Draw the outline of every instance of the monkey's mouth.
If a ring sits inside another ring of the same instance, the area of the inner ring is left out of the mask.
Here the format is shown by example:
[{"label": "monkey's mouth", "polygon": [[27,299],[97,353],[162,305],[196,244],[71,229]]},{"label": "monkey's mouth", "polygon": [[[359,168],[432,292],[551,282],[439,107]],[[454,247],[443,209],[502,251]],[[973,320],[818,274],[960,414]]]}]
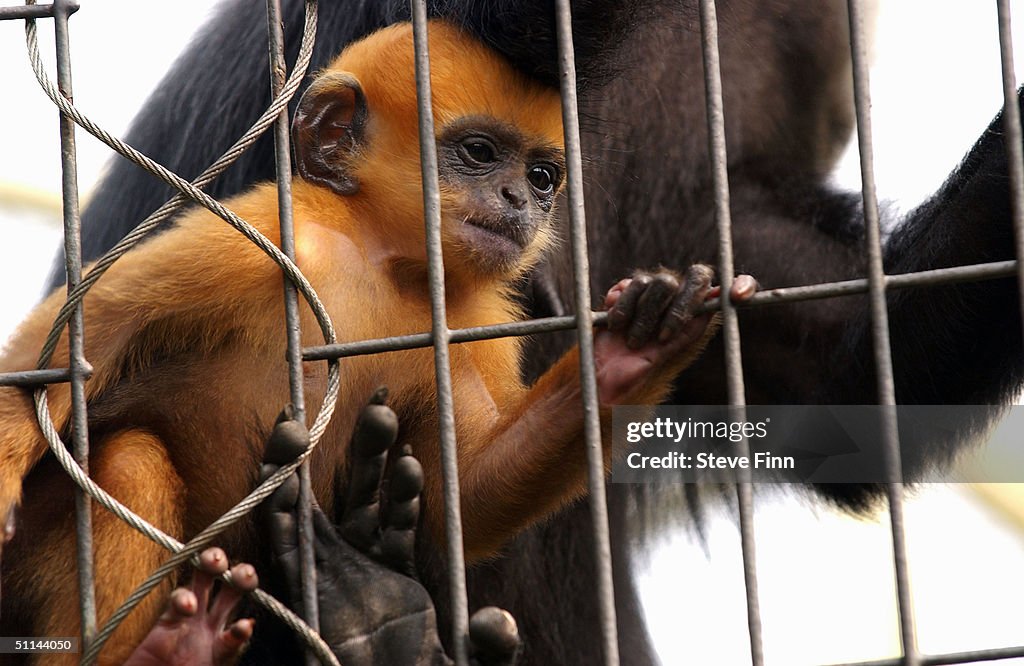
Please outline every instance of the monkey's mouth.
[{"label": "monkey's mouth", "polygon": [[465,219],[462,228],[462,235],[470,246],[473,254],[489,262],[504,264],[515,263],[519,259],[532,237],[532,230],[528,224],[524,224],[518,219],[499,217],[495,218],[485,217],[471,217]]},{"label": "monkey's mouth", "polygon": [[517,218],[474,218],[465,219],[465,224],[475,227],[487,233],[494,235],[511,242],[521,249],[525,248],[529,241],[528,225],[522,224]]}]

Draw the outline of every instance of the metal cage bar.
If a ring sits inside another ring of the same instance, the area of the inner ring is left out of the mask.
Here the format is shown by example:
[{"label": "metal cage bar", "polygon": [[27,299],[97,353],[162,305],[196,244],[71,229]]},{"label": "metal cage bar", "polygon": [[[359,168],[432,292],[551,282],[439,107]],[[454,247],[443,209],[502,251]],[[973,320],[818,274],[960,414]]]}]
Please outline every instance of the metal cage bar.
[{"label": "metal cage bar", "polygon": [[[299,549],[303,620],[315,631],[319,631],[319,613],[316,578],[310,464],[308,459],[299,467],[298,528],[297,542]],[[291,179],[292,175],[289,115],[287,105],[281,111],[274,125],[274,135],[280,235],[280,246],[283,253],[294,262],[296,257],[293,216]],[[306,424],[304,393],[301,329],[297,287],[285,276],[283,280],[290,396],[293,420]],[[284,38],[280,0],[267,0],[268,36],[269,43],[272,97],[280,96],[287,77],[284,49]],[[306,660],[309,665],[319,662],[307,647]]]},{"label": "metal cage bar", "polygon": [[859,0],[848,0],[849,23],[858,145],[860,158],[868,267],[870,311],[879,404],[887,407],[882,423],[883,453],[888,482],[886,488],[891,526],[903,660],[904,666],[921,666],[916,637],[916,629],[910,590],[905,538],[902,473],[897,418],[895,410],[895,388],[891,352],[879,213],[874,177],[870,101],[870,85],[863,9]]},{"label": "metal cage bar", "polygon": [[[1003,122],[1008,165],[1009,182],[1016,246],[1016,257],[1019,262],[1024,260],[1024,140],[1022,136],[1020,109],[1017,94],[1017,82],[1014,68],[1010,2],[1006,0],[996,0],[999,29],[999,36],[1004,103]],[[1024,267],[1018,274],[1018,285],[1021,302],[1021,312],[1024,313]]]},{"label": "metal cage bar", "polygon": [[[702,50],[704,65],[708,144],[711,166],[718,240],[718,271],[722,295],[719,301],[722,314],[727,385],[731,421],[746,422],[746,402],[740,343],[740,333],[737,312],[729,297],[734,271],[724,108],[718,38],[718,26],[715,0],[700,0]],[[750,470],[740,469],[736,488],[751,661],[753,666],[762,666],[764,659],[757,577],[755,537],[753,522],[753,487]],[[750,458],[749,442],[744,435],[737,444],[739,455]]]},{"label": "metal cage bar", "polygon": [[619,659],[608,514],[604,477],[604,468],[594,350],[593,319],[590,308],[591,298],[585,208],[583,192],[582,155],[576,89],[577,84],[571,18],[570,0],[558,0],[555,7],[563,126],[565,149],[567,187],[576,317],[577,340],[579,351],[582,407],[584,416],[584,442],[587,460],[589,497],[594,543],[595,572],[604,663],[608,666],[618,665]]},{"label": "metal cage bar", "polygon": [[[62,210],[64,229],[64,247],[67,288],[69,294],[80,284],[82,277],[81,234],[74,121],[67,114],[60,112],[60,132],[62,175]],[[91,497],[77,486],[74,491],[75,505],[76,554],[80,607],[82,649],[87,649],[97,630]],[[89,444],[85,381],[88,367],[84,349],[84,322],[82,306],[78,304],[74,310],[68,326],[69,360],[71,395],[71,434],[73,458],[88,474]],[[56,48],[58,89],[69,102],[73,101],[69,25],[69,16],[79,8],[75,0],[55,0],[53,7]]]},{"label": "metal cage bar", "polygon": [[426,0],[411,0],[413,23],[419,126],[419,140],[425,220],[429,286],[432,314],[432,339],[434,353],[440,435],[447,546],[449,589],[452,607],[452,648],[457,666],[468,666],[468,606],[461,512],[455,425],[449,350],[450,332],[448,328],[445,298],[443,257],[441,241],[441,207],[430,78]]}]

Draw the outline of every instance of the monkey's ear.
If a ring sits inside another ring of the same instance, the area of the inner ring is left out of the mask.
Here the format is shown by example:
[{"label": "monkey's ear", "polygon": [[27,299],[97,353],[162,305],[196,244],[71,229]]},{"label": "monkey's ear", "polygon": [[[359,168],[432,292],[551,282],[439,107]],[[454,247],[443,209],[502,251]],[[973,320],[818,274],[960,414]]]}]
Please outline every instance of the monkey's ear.
[{"label": "monkey's ear", "polygon": [[368,115],[366,99],[358,80],[348,73],[332,72],[320,76],[312,83],[300,100],[292,125],[292,140],[298,174],[305,180],[325,186],[342,195],[353,195],[359,190],[359,184],[351,168],[351,157],[363,142]]}]

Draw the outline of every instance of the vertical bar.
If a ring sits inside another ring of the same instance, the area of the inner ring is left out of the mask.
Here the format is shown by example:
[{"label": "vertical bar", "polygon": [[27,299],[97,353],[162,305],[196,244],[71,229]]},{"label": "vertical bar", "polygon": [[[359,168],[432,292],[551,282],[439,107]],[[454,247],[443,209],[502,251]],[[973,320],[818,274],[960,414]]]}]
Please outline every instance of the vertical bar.
[{"label": "vertical bar", "polygon": [[[61,112],[60,127],[65,260],[68,294],[81,282],[82,269],[80,224],[75,136],[75,125],[71,118]],[[68,326],[70,356],[69,360],[72,408],[72,453],[75,460],[88,474],[89,439],[85,387],[88,366],[84,352],[84,330],[83,307],[80,303],[75,309]],[[82,489],[75,488],[77,562],[80,605],[82,648],[86,650],[96,633],[96,603],[94,582],[93,539],[91,515],[91,499]],[[79,8],[75,0],[54,0],[54,23],[55,27],[58,89],[69,102],[73,102],[70,47],[68,19]]]},{"label": "vertical bar", "polygon": [[1003,122],[1010,183],[1011,207],[1013,217],[1018,265],[1018,283],[1021,301],[1022,320],[1024,320],[1024,150],[1019,103],[1016,90],[1017,82],[1014,68],[1010,5],[1008,0],[997,0],[997,7],[1004,101]]},{"label": "vertical bar", "polygon": [[[715,214],[719,238],[719,275],[721,282],[721,301],[730,419],[738,421],[746,421],[745,394],[738,317],[730,296],[734,271],[724,109],[722,90],[716,7],[714,0],[701,0],[700,8],[709,150],[715,199]],[[753,512],[753,490],[749,469],[740,469],[736,486],[744,576],[751,663],[755,666],[763,665],[762,627],[759,604]],[[739,455],[750,458],[749,441],[745,437],[738,444]]]},{"label": "vertical bar", "polygon": [[450,331],[447,325],[441,233],[441,213],[430,77],[426,0],[411,0],[413,19],[416,77],[419,118],[419,135],[425,220],[429,286],[432,312],[432,328],[440,433],[447,545],[449,585],[452,609],[452,646],[456,665],[468,666],[468,611],[456,448],[456,442],[449,353]]},{"label": "vertical bar", "polygon": [[863,10],[859,0],[848,0],[854,91],[861,170],[868,263],[869,296],[879,405],[884,407],[882,430],[884,463],[888,479],[886,489],[890,514],[900,627],[905,666],[920,666],[921,660],[916,641],[916,630],[909,583],[904,524],[902,473],[886,298],[886,280],[883,263],[879,215],[873,169],[872,132],[870,110],[870,84]]},{"label": "vertical bar", "polygon": [[618,665],[619,659],[609,528],[595,366],[589,265],[582,169],[582,160],[576,90],[576,76],[570,0],[558,0],[556,4],[556,20],[564,137],[566,156],[568,199],[573,262],[575,306],[580,364],[585,443],[588,469],[589,497],[593,526],[597,591],[603,645],[604,663],[609,666]]},{"label": "vertical bar", "polygon": [[[300,467],[298,473],[300,482],[298,504],[299,509],[298,536],[303,619],[314,631],[319,631],[319,614],[313,539],[310,464],[308,458]],[[281,110],[274,126],[275,152],[281,250],[290,260],[295,261],[295,245],[292,204],[290,148],[288,106]],[[306,422],[301,351],[301,325],[296,287],[285,276],[284,285],[290,396],[294,419],[302,423]],[[280,93],[288,76],[284,53],[284,40],[280,0],[267,0],[268,28],[268,41],[270,60],[272,96],[276,98]],[[313,665],[319,663],[312,650],[306,649],[306,663]]]}]

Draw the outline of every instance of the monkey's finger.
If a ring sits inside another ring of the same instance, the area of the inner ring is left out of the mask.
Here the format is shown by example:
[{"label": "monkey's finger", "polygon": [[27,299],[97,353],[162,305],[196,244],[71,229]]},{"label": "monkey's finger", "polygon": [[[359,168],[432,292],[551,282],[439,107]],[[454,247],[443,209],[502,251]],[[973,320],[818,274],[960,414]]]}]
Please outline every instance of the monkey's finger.
[{"label": "monkey's finger", "polygon": [[[649,273],[638,272],[626,284],[608,314],[608,330],[614,332],[624,331],[633,319],[639,299],[653,279]],[[620,286],[626,281],[620,281]]]},{"label": "monkey's finger", "polygon": [[199,609],[199,605],[195,595],[190,589],[184,588],[177,588],[171,592],[168,607],[162,616],[158,620],[159,623],[168,624],[175,624],[184,618],[194,616]]},{"label": "monkey's finger", "polygon": [[364,407],[355,428],[349,451],[349,472],[344,513],[340,522],[344,538],[365,552],[373,546],[379,531],[380,488],[386,460],[386,453],[397,437],[398,423],[396,414],[386,405],[372,403]]},{"label": "monkey's finger", "polygon": [[693,317],[694,310],[703,303],[711,289],[711,281],[713,277],[713,270],[708,266],[701,264],[695,264],[688,269],[684,285],[678,292],[663,320],[658,336],[658,341],[663,343],[675,337]]},{"label": "monkey's finger", "polygon": [[[297,474],[293,474],[263,502],[260,510],[265,533],[269,542],[275,565],[284,578],[285,585],[293,599],[301,598],[301,588],[298,552],[297,504],[299,492],[299,480]],[[264,471],[271,467],[271,473],[277,469],[274,465],[263,465]]]},{"label": "monkey's finger", "polygon": [[194,573],[191,585],[191,589],[197,599],[197,609],[196,614],[201,616],[206,613],[214,580],[228,570],[228,559],[224,551],[216,547],[210,547],[201,552],[199,556],[199,564]]},{"label": "monkey's finger", "polygon": [[661,270],[653,275],[653,279],[638,300],[634,316],[627,333],[627,347],[634,350],[643,347],[657,336],[659,328],[666,312],[680,288],[679,279],[669,271]]},{"label": "monkey's finger", "polygon": [[304,423],[294,420],[282,418],[291,411],[287,407],[278,419],[267,442],[264,452],[264,462],[281,466],[292,462],[309,447],[309,433]]},{"label": "monkey's finger", "polygon": [[184,622],[195,615],[199,608],[198,602],[194,593],[188,588],[180,587],[173,590],[169,598],[169,603],[164,611],[157,620],[155,626],[173,629],[178,627]]},{"label": "monkey's finger", "polygon": [[297,475],[293,474],[266,499],[263,505],[264,523],[269,536],[274,555],[278,558],[284,558],[295,552],[298,546],[297,541],[296,516],[295,512],[299,493],[299,480]]},{"label": "monkey's finger", "polygon": [[607,291],[604,300],[604,310],[611,310],[616,304],[621,296],[626,290],[632,281],[632,278],[624,278]]},{"label": "monkey's finger", "polygon": [[227,627],[232,614],[241,598],[258,587],[258,577],[256,571],[252,565],[245,563],[239,563],[230,569],[231,585],[223,585],[211,604],[207,620],[210,626],[220,629]]},{"label": "monkey's finger", "polygon": [[350,447],[352,453],[361,458],[372,458],[387,451],[397,438],[398,428],[397,416],[387,405],[371,403],[364,407],[354,429]]},{"label": "monkey's finger", "polygon": [[512,615],[505,610],[495,607],[485,607],[474,613],[470,620],[469,633],[472,655],[481,666],[513,666],[519,651],[521,642],[516,622]]},{"label": "monkey's finger", "polygon": [[[751,276],[744,274],[735,277],[730,290],[730,294],[732,302],[742,302],[749,299],[753,295],[760,289],[759,283]],[[714,286],[707,292],[707,300],[717,298],[721,296],[721,286]]]},{"label": "monkey's finger", "polygon": [[395,461],[390,474],[388,490],[388,509],[386,513],[381,538],[381,554],[387,564],[400,572],[413,576],[415,571],[415,539],[419,516],[420,498],[424,483],[423,470],[418,460],[410,455],[403,455]]},{"label": "monkey's finger", "polygon": [[234,663],[245,644],[251,639],[254,629],[255,621],[249,617],[232,623],[226,630],[220,633],[213,648],[213,664],[230,664]]},{"label": "monkey's finger", "polygon": [[730,292],[731,301],[738,302],[746,301],[756,293],[759,288],[759,286],[755,278],[746,274],[742,274],[735,277],[731,285]]}]

